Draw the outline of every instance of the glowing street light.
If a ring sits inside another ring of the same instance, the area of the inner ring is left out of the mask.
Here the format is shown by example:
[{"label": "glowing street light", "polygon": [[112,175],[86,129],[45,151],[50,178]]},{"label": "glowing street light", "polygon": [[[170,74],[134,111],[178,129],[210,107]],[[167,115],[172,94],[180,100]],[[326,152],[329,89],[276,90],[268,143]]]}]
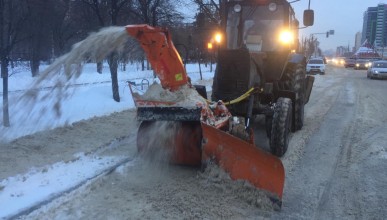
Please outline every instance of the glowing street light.
[{"label": "glowing street light", "polygon": [[217,43],[220,44],[222,39],[222,35],[220,33],[216,33],[214,38]]}]

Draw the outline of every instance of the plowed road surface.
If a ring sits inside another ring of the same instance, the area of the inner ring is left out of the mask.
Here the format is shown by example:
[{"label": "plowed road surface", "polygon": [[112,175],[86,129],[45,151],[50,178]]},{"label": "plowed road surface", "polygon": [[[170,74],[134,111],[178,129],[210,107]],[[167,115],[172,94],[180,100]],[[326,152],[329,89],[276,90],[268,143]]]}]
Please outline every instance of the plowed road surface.
[{"label": "plowed road surface", "polygon": [[[282,209],[274,211],[264,198],[254,194],[239,182],[231,182],[219,172],[202,173],[196,169],[144,162],[136,156],[136,134],[138,126],[134,110],[126,111],[103,117],[80,122],[68,127],[42,132],[21,138],[11,143],[0,144],[0,180],[28,172],[32,167],[47,173],[56,172],[54,164],[62,162],[67,165],[81,161],[86,157],[103,159],[113,157],[111,164],[106,166],[92,176],[79,181],[77,185],[54,194],[31,206],[14,213],[10,213],[6,218],[32,219],[223,219],[385,219],[387,215],[387,170],[387,80],[368,80],[364,71],[329,66],[324,76],[317,76],[310,100],[305,109],[305,124],[303,129],[293,134],[288,151],[282,159],[286,172],[286,176]],[[257,126],[264,132],[263,118],[256,118]],[[263,133],[260,144],[266,148],[268,144]],[[24,194],[20,193],[12,196],[22,198]],[[8,189],[0,186],[0,193]],[[28,183],[28,175],[24,180]]]}]

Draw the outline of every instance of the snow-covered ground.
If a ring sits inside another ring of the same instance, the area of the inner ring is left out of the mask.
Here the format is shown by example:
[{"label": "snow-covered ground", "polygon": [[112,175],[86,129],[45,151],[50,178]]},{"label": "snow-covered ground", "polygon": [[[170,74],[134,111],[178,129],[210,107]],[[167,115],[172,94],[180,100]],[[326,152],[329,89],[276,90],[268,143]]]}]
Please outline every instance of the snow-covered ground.
[{"label": "snow-covered ground", "polygon": [[[309,102],[305,107],[305,119],[303,129],[292,134],[286,154],[281,158],[286,174],[282,211],[273,211],[262,198],[239,186],[237,181],[227,182],[216,172],[211,175],[191,168],[175,166],[164,167],[159,164],[147,164],[137,156],[136,138],[139,124],[135,121],[136,114],[125,81],[145,78],[152,79],[152,73],[139,72],[134,65],[128,74],[120,73],[120,91],[122,103],[112,101],[110,83],[110,77],[106,67],[100,76],[86,65],[84,74],[77,79],[80,85],[71,87],[74,95],[65,99],[60,119],[48,107],[43,118],[36,117],[35,122],[20,120],[21,116],[30,114],[25,105],[16,112],[13,104],[10,133],[1,127],[0,156],[0,218],[37,219],[205,219],[385,219],[387,212],[383,205],[387,202],[386,175],[379,175],[385,171],[386,153],[387,116],[386,111],[386,80],[368,80],[364,71],[327,66],[327,75],[317,76]],[[10,77],[12,100],[16,100],[31,83],[29,75],[18,72]],[[68,126],[39,132],[16,139],[9,143],[2,142],[4,136],[13,139],[19,136],[18,130],[33,132],[26,127],[42,129],[65,125],[67,120]],[[259,145],[269,145],[265,133],[264,117],[259,117],[256,126],[264,137],[259,139]],[[199,75],[195,67],[187,66],[194,83],[198,81]],[[212,74],[207,69],[200,84],[210,85]],[[111,166],[127,161],[112,173]],[[83,114],[90,119],[74,123]],[[41,91],[50,94],[50,88],[45,88]],[[41,107],[54,104],[44,101]],[[42,84],[41,87],[49,87],[53,84]],[[94,117],[99,114],[108,116]]]},{"label": "snow-covered ground", "polygon": [[[11,75],[9,79],[9,107],[11,128],[0,127],[0,148],[2,143],[11,141],[19,137],[32,134],[39,131],[50,129],[71,124],[75,122],[99,116],[107,115],[129,109],[134,108],[134,103],[128,86],[127,81],[135,82],[141,88],[141,82],[146,83],[144,89],[155,81],[152,71],[139,71],[139,65],[128,65],[126,71],[119,71],[119,89],[121,101],[116,103],[112,97],[111,80],[107,64],[104,64],[103,74],[97,74],[95,64],[85,64],[82,73],[76,80],[72,81],[69,91],[71,95],[66,97],[61,103],[61,114],[59,115],[53,109],[55,99],[40,99],[32,105],[24,103],[20,97],[24,96],[26,91],[34,86],[35,80],[27,68],[18,67],[11,70]],[[52,164],[46,167],[32,167],[29,172],[0,180],[0,219],[13,216],[41,203],[80,184],[86,180],[102,173],[112,165],[126,159],[121,157],[96,157],[92,155],[85,155],[79,152],[76,160]],[[204,85],[210,90],[213,76],[209,66],[202,65],[202,81],[200,77],[198,64],[187,64],[187,71],[193,83]],[[49,95],[53,92],[54,80],[47,79],[39,85],[39,97]],[[0,124],[3,124],[3,111],[0,111]],[[0,106],[2,106],[2,100],[0,100]],[[0,89],[2,90],[2,83]]]},{"label": "snow-covered ground", "polygon": [[[41,100],[30,105],[18,100],[25,94],[26,90],[33,87],[36,79],[32,78],[31,74],[27,68],[16,68],[11,71],[11,77],[9,77],[9,107],[11,127],[7,128],[0,126],[0,141],[7,141],[39,131],[50,129],[97,116],[107,115],[127,109],[134,108],[134,104],[127,82],[128,81],[136,82],[140,90],[142,81],[145,84],[143,88],[146,89],[147,83],[151,84],[158,79],[153,78],[153,71],[140,71],[139,64],[128,65],[126,71],[119,71],[118,75],[120,96],[121,100],[119,103],[114,101],[112,97],[111,80],[108,66],[105,62],[102,75],[97,73],[95,64],[86,64],[83,69],[82,74],[78,78],[71,82],[72,87],[66,92],[70,93],[70,97],[66,97],[62,100],[61,111],[61,116],[52,110],[55,100],[51,99]],[[207,91],[211,91],[211,86],[213,74],[210,70],[210,66],[201,65],[202,73],[202,79],[201,81],[198,64],[187,64],[186,68],[189,76],[194,84],[206,85]],[[39,85],[40,93],[40,97],[54,92],[53,88],[55,81],[47,79],[43,83]],[[0,124],[3,125],[3,110],[0,113]],[[3,101],[1,98],[0,103],[1,109],[3,109]],[[0,85],[0,91],[2,91],[3,87],[2,82]],[[46,68],[43,65],[42,69]]]}]

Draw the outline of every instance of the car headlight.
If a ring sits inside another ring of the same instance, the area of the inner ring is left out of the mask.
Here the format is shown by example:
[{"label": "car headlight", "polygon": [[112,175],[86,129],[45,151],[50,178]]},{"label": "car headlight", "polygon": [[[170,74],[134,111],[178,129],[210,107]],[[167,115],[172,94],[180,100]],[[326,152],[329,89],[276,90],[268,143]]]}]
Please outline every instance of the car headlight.
[{"label": "car headlight", "polygon": [[373,70],[373,73],[378,74],[379,72],[377,70]]},{"label": "car headlight", "polygon": [[357,67],[361,66],[357,63],[356,66]]}]

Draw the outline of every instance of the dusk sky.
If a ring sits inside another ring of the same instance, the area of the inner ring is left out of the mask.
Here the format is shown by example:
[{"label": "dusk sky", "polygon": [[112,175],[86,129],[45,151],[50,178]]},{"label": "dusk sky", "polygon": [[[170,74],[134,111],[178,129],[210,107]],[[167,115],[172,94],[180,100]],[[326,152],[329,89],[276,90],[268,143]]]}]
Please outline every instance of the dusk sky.
[{"label": "dusk sky", "polygon": [[[311,33],[321,33],[326,32],[329,30],[333,30],[336,32],[328,38],[324,35],[316,35],[320,43],[320,48],[324,51],[331,50],[335,53],[337,46],[348,46],[353,47],[355,42],[355,34],[362,31],[363,21],[363,13],[370,7],[376,7],[379,3],[383,3],[387,4],[387,0],[311,0],[311,9],[313,9],[315,14],[315,22],[313,26],[300,30],[300,40],[302,36],[309,37]],[[297,19],[300,21],[300,26],[302,25],[303,17],[303,11],[308,8],[309,0],[301,0],[292,4],[295,10]],[[189,17],[187,20],[192,22],[197,9],[196,5],[187,0],[187,4],[180,5],[180,10],[184,11],[185,15]],[[291,2],[295,0],[287,0]]]},{"label": "dusk sky", "polygon": [[[323,51],[331,49],[335,51],[338,46],[348,46],[353,47],[355,42],[355,34],[362,31],[363,19],[363,15],[368,7],[374,7],[381,3],[387,4],[387,0],[311,0],[311,9],[313,9],[315,14],[315,21],[314,26],[300,30],[300,36],[310,36],[311,33],[318,33],[325,32],[329,30],[334,30],[336,33],[328,38],[324,35],[316,35],[316,36],[320,42],[320,47]],[[308,0],[302,0],[292,4],[296,12],[296,16],[302,25],[303,11],[308,8]]]}]

